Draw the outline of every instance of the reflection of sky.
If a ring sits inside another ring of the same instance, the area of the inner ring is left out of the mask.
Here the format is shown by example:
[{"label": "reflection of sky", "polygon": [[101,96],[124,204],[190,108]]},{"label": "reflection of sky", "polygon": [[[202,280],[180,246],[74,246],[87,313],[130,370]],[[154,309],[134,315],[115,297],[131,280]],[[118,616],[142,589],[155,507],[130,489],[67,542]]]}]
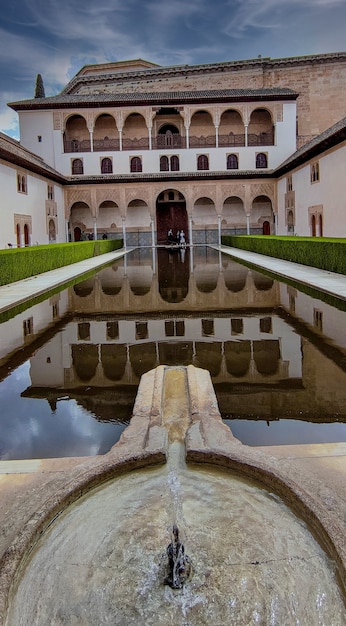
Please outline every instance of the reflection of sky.
[{"label": "reflection of sky", "polygon": [[71,456],[85,456],[103,454],[116,442],[125,426],[112,423],[100,423],[73,400],[64,400],[57,403],[56,412],[52,411],[46,400],[26,398],[20,397],[20,393],[31,385],[29,373],[30,362],[28,361],[19,367],[5,380],[0,385],[1,420],[0,451],[0,456],[3,460]]},{"label": "reflection of sky", "polygon": [[223,420],[231,428],[232,434],[245,445],[254,446],[285,445],[320,443],[330,443],[342,441],[346,441],[346,423],[341,423],[321,424],[289,419],[282,419],[275,421],[269,421],[237,420]]}]

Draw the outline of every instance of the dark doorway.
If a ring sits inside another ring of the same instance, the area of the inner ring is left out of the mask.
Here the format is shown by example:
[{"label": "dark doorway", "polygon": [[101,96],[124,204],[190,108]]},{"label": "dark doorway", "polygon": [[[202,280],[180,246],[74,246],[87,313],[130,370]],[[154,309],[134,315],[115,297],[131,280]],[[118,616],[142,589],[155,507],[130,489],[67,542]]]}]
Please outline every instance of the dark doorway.
[{"label": "dark doorway", "polygon": [[168,243],[168,230],[172,228],[174,237],[176,237],[178,231],[184,230],[185,238],[187,243],[188,221],[185,198],[177,190],[167,190],[160,194],[157,200],[156,205],[157,237],[157,244],[163,245]]},{"label": "dark doorway", "polygon": [[74,241],[81,241],[81,229],[79,227],[75,227],[74,230]]},{"label": "dark doorway", "polygon": [[264,221],[263,224],[263,235],[270,235],[270,225],[269,221]]}]

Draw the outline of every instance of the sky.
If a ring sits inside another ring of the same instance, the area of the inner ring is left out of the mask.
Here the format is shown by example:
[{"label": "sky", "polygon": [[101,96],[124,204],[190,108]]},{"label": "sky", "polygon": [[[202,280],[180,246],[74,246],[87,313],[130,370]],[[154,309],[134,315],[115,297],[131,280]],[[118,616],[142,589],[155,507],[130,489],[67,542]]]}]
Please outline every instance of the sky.
[{"label": "sky", "polygon": [[2,0],[0,18],[0,131],[18,139],[18,116],[6,103],[34,97],[37,73],[42,75],[46,96],[56,96],[74,75],[85,65],[141,58],[160,65],[199,64],[249,59],[260,56],[275,58],[346,51],[346,0],[98,0]]}]

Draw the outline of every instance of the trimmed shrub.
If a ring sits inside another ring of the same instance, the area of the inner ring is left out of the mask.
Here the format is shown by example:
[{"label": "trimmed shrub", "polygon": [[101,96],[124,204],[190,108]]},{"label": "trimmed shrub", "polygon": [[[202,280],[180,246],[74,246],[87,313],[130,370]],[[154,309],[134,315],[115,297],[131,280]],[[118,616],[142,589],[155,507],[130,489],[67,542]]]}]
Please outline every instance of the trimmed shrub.
[{"label": "trimmed shrub", "polygon": [[97,256],[120,249],[123,244],[122,240],[98,240],[94,241],[51,244],[20,248],[0,250],[0,260],[1,266],[0,281],[0,285],[9,284],[25,278],[46,272],[50,270],[72,264],[92,257]]},{"label": "trimmed shrub", "polygon": [[341,274],[346,274],[346,238],[326,238],[275,236],[256,236],[238,235],[236,236],[222,236],[222,244],[231,247],[239,248],[245,250],[298,263]]}]

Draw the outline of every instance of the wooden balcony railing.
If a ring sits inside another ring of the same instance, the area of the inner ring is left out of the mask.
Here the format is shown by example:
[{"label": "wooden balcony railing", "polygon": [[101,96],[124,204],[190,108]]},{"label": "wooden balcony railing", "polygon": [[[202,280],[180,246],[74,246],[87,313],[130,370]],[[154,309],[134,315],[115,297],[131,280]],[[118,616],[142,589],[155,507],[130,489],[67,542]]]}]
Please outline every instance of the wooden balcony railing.
[{"label": "wooden balcony railing", "polygon": [[219,147],[241,147],[245,146],[245,134],[236,134],[230,133],[226,135],[219,135],[218,139],[218,143]]},{"label": "wooden balcony railing", "polygon": [[161,134],[153,138],[152,143],[152,149],[181,149],[186,147],[186,142],[185,137],[183,137],[177,133],[173,133],[169,135],[165,135]]},{"label": "wooden balcony railing", "polygon": [[148,150],[149,148],[149,138],[147,137],[142,137],[144,138],[136,139],[138,138],[132,139],[124,138],[122,142],[122,149],[125,150]]},{"label": "wooden balcony railing", "polygon": [[272,132],[263,132],[259,134],[248,133],[248,145],[249,147],[258,146],[269,146],[274,145],[274,133]]},{"label": "wooden balcony railing", "polygon": [[91,146],[90,139],[78,140],[66,140],[65,138],[64,143],[64,152],[67,153],[71,153],[90,152],[91,150]]},{"label": "wooden balcony railing", "polygon": [[212,136],[190,136],[189,139],[189,147],[192,148],[201,148],[216,147],[216,139],[215,135],[210,135]]},{"label": "wooden balcony railing", "polygon": [[115,138],[113,139],[94,139],[93,142],[93,149],[95,152],[100,151],[119,151],[120,147],[119,139]]}]

